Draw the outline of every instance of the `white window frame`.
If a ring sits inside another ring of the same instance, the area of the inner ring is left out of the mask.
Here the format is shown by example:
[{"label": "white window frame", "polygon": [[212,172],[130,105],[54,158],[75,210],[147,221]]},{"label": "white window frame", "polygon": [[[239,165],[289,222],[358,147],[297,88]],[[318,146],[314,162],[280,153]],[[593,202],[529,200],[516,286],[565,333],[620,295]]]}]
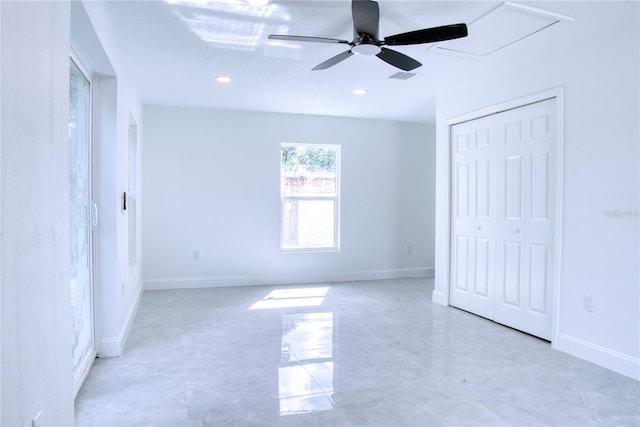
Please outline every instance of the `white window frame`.
[{"label": "white window frame", "polygon": [[[289,143],[285,142],[280,144],[280,195],[281,199],[280,208],[280,248],[281,252],[333,252],[340,251],[340,217],[341,175],[341,146],[337,144],[296,143]],[[284,196],[282,190],[282,147],[302,147],[325,148],[331,148],[336,150],[335,173],[336,185],[336,192],[334,196]],[[334,200],[334,245],[329,247],[299,248],[294,248],[284,247],[284,217],[285,203],[289,201],[319,201]]]},{"label": "white window frame", "polygon": [[74,48],[70,45],[69,54],[69,71],[71,67],[71,62],[82,73],[89,83],[89,121],[88,125],[89,145],[89,166],[88,175],[89,197],[89,205],[92,212],[90,216],[91,226],[89,235],[90,241],[89,248],[90,266],[89,264],[91,299],[92,336],[93,342],[92,348],[86,359],[85,363],[73,377],[74,395],[75,399],[88,374],[98,353],[99,349],[98,320],[96,312],[99,300],[96,284],[96,265],[97,261],[96,238],[98,219],[98,208],[95,199],[97,192],[95,186],[95,180],[94,173],[95,169],[94,158],[94,135],[96,118],[95,113],[95,109],[94,76],[85,65],[83,61]]}]

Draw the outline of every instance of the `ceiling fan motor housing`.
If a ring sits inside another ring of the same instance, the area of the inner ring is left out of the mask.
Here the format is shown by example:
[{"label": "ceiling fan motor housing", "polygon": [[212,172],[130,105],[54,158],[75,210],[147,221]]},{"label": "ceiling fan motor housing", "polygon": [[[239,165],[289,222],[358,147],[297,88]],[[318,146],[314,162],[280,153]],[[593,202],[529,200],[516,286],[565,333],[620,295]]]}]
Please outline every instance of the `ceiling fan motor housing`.
[{"label": "ceiling fan motor housing", "polygon": [[368,56],[372,56],[376,55],[381,52],[381,47],[382,43],[368,34],[360,34],[354,41],[351,50],[352,53],[359,55]]}]

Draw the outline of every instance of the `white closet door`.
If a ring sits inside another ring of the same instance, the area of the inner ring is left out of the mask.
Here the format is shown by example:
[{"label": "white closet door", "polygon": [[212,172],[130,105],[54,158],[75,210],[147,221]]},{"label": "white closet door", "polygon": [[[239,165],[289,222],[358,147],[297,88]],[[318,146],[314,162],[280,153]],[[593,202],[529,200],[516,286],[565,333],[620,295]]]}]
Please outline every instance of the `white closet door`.
[{"label": "white closet door", "polygon": [[555,100],[548,100],[451,126],[452,158],[450,301],[452,305],[545,339],[551,339],[553,252],[555,197],[555,159],[553,155],[555,130]]},{"label": "white closet door", "polygon": [[553,253],[553,223],[555,178],[552,151],[555,132],[555,100],[547,100],[497,114],[497,175],[496,200],[497,204],[496,227],[496,256],[495,321],[546,339],[551,339],[551,281]]},{"label": "white closet door", "polygon": [[495,123],[496,117],[494,115],[455,125],[451,128],[452,154],[452,189],[451,206],[452,210],[451,239],[451,286],[450,299],[452,305],[489,318],[493,318],[494,306],[495,260],[495,203],[493,187],[495,186],[495,168],[493,164],[496,152]]}]

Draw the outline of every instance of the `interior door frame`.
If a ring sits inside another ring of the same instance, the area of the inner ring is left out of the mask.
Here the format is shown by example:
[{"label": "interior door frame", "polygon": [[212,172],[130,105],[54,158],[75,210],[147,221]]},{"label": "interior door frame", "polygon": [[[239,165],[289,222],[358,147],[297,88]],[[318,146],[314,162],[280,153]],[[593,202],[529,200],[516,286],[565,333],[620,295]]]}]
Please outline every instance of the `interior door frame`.
[{"label": "interior door frame", "polygon": [[553,238],[554,256],[553,261],[554,269],[552,283],[552,301],[551,344],[552,348],[557,348],[559,332],[558,328],[560,311],[561,263],[563,203],[563,181],[564,123],[563,119],[564,103],[562,86],[499,103],[456,116],[445,120],[447,131],[446,140],[444,180],[445,211],[444,216],[446,237],[441,247],[444,251],[443,258],[439,266],[443,274],[443,291],[434,290],[434,299],[446,306],[450,305],[451,273],[451,233],[452,189],[451,185],[452,157],[451,150],[452,144],[451,129],[454,125],[549,99],[554,99],[556,112],[555,147],[553,151],[555,158],[555,172],[556,176],[555,201],[556,210],[553,214],[554,226]]},{"label": "interior door frame", "polygon": [[[95,100],[94,81],[94,76],[84,64],[82,60],[72,46],[69,51],[69,58],[86,78],[90,82],[89,100],[89,127],[88,131],[89,139],[89,183],[88,187],[90,192],[89,197],[90,215],[89,234],[90,241],[89,246],[90,255],[91,301],[92,305],[91,309],[92,323],[93,347],[85,365],[82,368],[78,383],[73,377],[74,396],[74,400],[77,395],[92,366],[93,362],[98,355],[99,347],[97,316],[97,308],[96,275],[96,226],[94,226],[95,183],[94,176],[95,167],[94,162],[94,133],[95,111],[94,104]],[[95,223],[97,226],[97,212],[95,213]]]}]

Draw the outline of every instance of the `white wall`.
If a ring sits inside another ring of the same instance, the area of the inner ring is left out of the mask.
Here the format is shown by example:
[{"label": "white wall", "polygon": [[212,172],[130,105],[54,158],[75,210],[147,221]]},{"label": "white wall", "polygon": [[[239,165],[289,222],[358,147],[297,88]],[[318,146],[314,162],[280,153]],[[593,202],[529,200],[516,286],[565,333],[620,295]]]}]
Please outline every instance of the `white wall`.
[{"label": "white wall", "polygon": [[[444,242],[448,239],[444,209],[447,153],[448,148],[446,119],[537,92],[557,87],[564,88],[564,186],[560,299],[557,348],[636,378],[640,378],[640,287],[639,222],[639,109],[640,41],[638,20],[639,10],[637,2],[624,2],[606,6],[619,8],[619,17],[614,26],[599,31],[597,37],[584,41],[566,54],[530,63],[489,79],[471,84],[438,98],[437,105],[437,225],[436,288],[433,300],[446,303],[447,286],[442,273],[448,268],[444,255]],[[593,298],[594,312],[587,312],[582,308],[585,294]],[[627,212],[626,216],[618,217],[607,216],[608,211]]]},{"label": "white wall", "polygon": [[[2,332],[0,326],[0,425],[2,422],[2,350]],[[2,51],[2,33],[1,29],[2,17],[2,7],[0,7],[0,100],[2,99],[2,69],[1,65]],[[0,242],[0,323],[2,318],[2,250],[1,239]],[[2,139],[2,102],[0,101],[0,181],[1,183],[2,169],[1,165]],[[0,231],[2,226],[2,211],[0,207]],[[2,187],[0,183],[0,202],[2,199]]]},{"label": "white wall", "polygon": [[[430,125],[297,115],[239,112],[144,106],[145,142],[143,155],[144,223],[143,240],[144,280],[146,289],[304,282],[431,274],[433,265],[433,209],[430,198],[434,185],[433,156],[434,128]],[[279,175],[281,142],[341,144],[342,149],[341,250],[337,252],[311,253],[281,253],[279,248],[280,212]],[[413,253],[408,255],[403,252],[406,245],[413,246]],[[193,251],[198,251],[201,259],[193,260]]]},{"label": "white wall", "polygon": [[[94,189],[99,215],[97,235],[96,270],[96,280],[99,353],[102,357],[120,355],[124,346],[142,290],[142,268],[140,263],[130,269],[128,258],[128,215],[121,207],[122,194],[128,189],[128,133],[130,116],[134,116],[138,124],[138,146],[142,147],[142,107],[136,92],[129,82],[126,64],[119,55],[119,47],[114,41],[113,33],[117,31],[117,23],[111,22],[102,2],[73,2],[72,7],[72,43],[85,65],[94,75],[95,114],[94,145],[95,154]],[[138,260],[141,256],[141,244],[138,248]]]},{"label": "white wall", "polygon": [[65,2],[4,2],[0,3],[2,11],[1,31],[2,53],[1,89],[2,93],[1,198],[2,223],[1,238],[2,305],[1,332],[2,425],[29,425],[38,412],[42,410],[41,425],[72,425],[74,421],[72,378],[72,331],[69,278],[69,183],[68,158],[69,4]]}]

